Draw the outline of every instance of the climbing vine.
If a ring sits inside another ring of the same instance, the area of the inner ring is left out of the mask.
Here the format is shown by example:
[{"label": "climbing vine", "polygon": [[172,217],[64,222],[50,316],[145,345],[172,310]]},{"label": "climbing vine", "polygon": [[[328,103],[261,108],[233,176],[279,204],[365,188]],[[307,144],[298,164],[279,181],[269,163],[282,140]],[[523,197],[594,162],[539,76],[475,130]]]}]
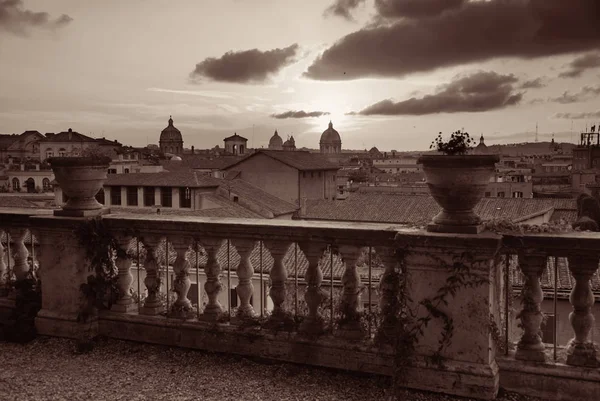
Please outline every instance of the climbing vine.
[{"label": "climbing vine", "polygon": [[424,298],[415,304],[411,296],[411,285],[410,273],[406,266],[406,258],[416,252],[397,250],[395,257],[397,262],[394,268],[387,271],[382,278],[380,287],[384,301],[381,306],[382,321],[374,340],[378,346],[392,346],[394,351],[394,388],[398,388],[405,377],[407,367],[413,365],[415,361],[415,351],[420,341],[424,337],[429,326],[435,320],[441,321],[442,326],[436,350],[424,360],[441,368],[444,366],[444,352],[451,346],[454,333],[454,319],[443,309],[449,305],[450,298],[455,296],[461,289],[474,288],[489,282],[487,276],[478,272],[473,268],[482,263],[487,263],[487,260],[477,261],[470,252],[464,252],[454,257],[451,263],[443,259],[430,254],[425,255],[438,265],[446,268],[449,273],[444,283],[432,297]]},{"label": "climbing vine", "polygon": [[117,275],[117,270],[114,260],[115,256],[127,258],[126,252],[120,249],[115,239],[100,218],[95,218],[84,221],[76,228],[75,233],[80,245],[85,251],[86,258],[89,262],[89,270],[94,273],[88,276],[86,282],[81,284],[82,301],[78,316],[78,321],[85,323],[92,317],[94,317],[99,309],[109,309],[118,298]]}]

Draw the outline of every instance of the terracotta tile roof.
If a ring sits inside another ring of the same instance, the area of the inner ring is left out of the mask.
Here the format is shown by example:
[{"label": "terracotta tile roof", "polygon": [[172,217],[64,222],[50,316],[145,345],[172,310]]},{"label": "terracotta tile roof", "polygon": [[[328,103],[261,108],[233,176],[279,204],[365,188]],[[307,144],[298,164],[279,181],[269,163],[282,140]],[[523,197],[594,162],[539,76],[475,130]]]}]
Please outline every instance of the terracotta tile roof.
[{"label": "terracotta tile roof", "polygon": [[16,196],[0,196],[0,207],[19,208],[39,208],[39,206],[34,203],[20,197]]},{"label": "terracotta tile roof", "polygon": [[165,170],[172,171],[179,171],[187,169],[191,170],[196,169],[204,169],[219,170],[241,159],[241,157],[235,156],[224,156],[212,158],[209,158],[205,155],[185,155],[181,155],[182,161],[165,160],[161,160],[160,163],[164,168]]},{"label": "terracotta tile roof", "polygon": [[[308,200],[306,214],[301,218],[311,220],[329,220],[375,222],[384,222],[419,225],[428,223],[441,210],[430,195],[417,195],[397,193],[373,192],[356,192],[349,195],[347,199],[341,201],[319,200]],[[566,217],[573,217],[573,210],[576,218],[576,201],[572,199],[559,199],[545,198],[541,199],[509,198],[485,198],[476,206],[476,211],[484,220],[501,219],[509,219],[515,222],[519,222],[528,217],[532,217],[548,211],[552,208],[563,211],[562,215]]]},{"label": "terracotta tile roof", "polygon": [[257,187],[247,182],[240,179],[236,179],[232,180],[224,180],[222,185],[220,187],[223,191],[230,192],[240,198],[240,202],[244,201],[248,201],[258,207],[263,208],[270,212],[275,216],[291,213],[295,212],[298,208],[297,206],[272,195]]},{"label": "terracotta tile roof", "polygon": [[[288,274],[288,279],[293,279],[296,275],[300,278],[299,282],[302,283],[308,267],[308,261],[298,246],[296,254],[293,243],[284,257],[283,261]],[[255,273],[262,271],[265,275],[264,279],[268,281],[268,275],[274,263],[274,260],[267,248],[263,244],[262,253],[262,264],[261,261],[261,251],[260,242],[257,241],[250,255],[250,259]],[[241,258],[232,243],[229,248],[229,260],[227,256],[227,243],[225,242],[218,252],[217,257],[222,270],[226,272],[230,267],[232,272],[235,272]],[[328,250],[324,250],[323,255],[319,263],[323,276],[323,286],[327,286],[327,282],[331,277],[331,259]],[[197,262],[200,269],[203,269],[207,261],[207,257],[206,253],[202,248],[198,253],[198,259],[196,262],[196,252],[189,249],[186,255],[194,270]],[[345,269],[345,265],[340,256],[334,253],[333,258],[333,277],[335,281],[341,279]],[[164,265],[165,256],[166,256],[164,239],[157,251],[158,260]],[[169,264],[172,265],[175,261],[176,255],[174,250],[170,244],[169,249]],[[128,253],[136,258],[136,243],[134,239],[129,246]],[[140,250],[141,258],[144,258],[143,245],[140,244]],[[359,265],[359,271],[365,271],[367,265]],[[375,271],[380,272],[381,270],[379,266],[373,266]],[[379,278],[374,273],[373,278],[373,284]]]},{"label": "terracotta tile roof", "polygon": [[305,151],[287,151],[265,150],[258,150],[258,151],[241,160],[227,166],[223,169],[229,169],[242,163],[246,160],[259,154],[263,154],[298,170],[303,171],[334,170],[338,170],[339,166],[328,161],[323,155],[316,153],[312,153]]},{"label": "terracotta tile roof", "polygon": [[[221,206],[219,207],[201,210],[182,209],[161,207],[161,215],[193,216],[200,217],[242,218],[255,218],[253,219],[264,218],[259,214],[254,212],[240,205],[213,194],[204,194],[203,197],[208,200]],[[153,207],[125,208],[118,208],[110,206],[112,213],[127,214],[144,214],[155,215],[157,208]]]},{"label": "terracotta tile roof", "polygon": [[93,138],[87,136],[74,131],[70,132],[62,132],[50,136],[40,140],[40,142],[96,142],[97,140]]},{"label": "terracotta tile roof", "polygon": [[241,136],[236,133],[234,133],[234,135],[227,137],[223,139],[224,141],[235,140],[243,140],[247,141],[247,139]]},{"label": "terracotta tile roof", "polygon": [[[570,291],[573,287],[575,283],[575,280],[568,268],[568,259],[563,257],[558,257],[556,260],[558,265],[557,274],[557,290]],[[545,291],[554,290],[555,271],[554,266],[556,258],[550,257],[545,268],[541,278],[541,286]],[[524,282],[524,277],[518,266],[518,258],[514,255],[510,260],[509,276],[513,285],[521,288]],[[600,291],[600,270],[596,270],[591,279],[591,287],[594,292],[599,293]]]},{"label": "terracotta tile roof", "polygon": [[218,187],[221,182],[220,180],[189,170],[185,171],[148,173],[109,174],[104,186],[144,186],[167,187],[186,187],[195,188]]}]

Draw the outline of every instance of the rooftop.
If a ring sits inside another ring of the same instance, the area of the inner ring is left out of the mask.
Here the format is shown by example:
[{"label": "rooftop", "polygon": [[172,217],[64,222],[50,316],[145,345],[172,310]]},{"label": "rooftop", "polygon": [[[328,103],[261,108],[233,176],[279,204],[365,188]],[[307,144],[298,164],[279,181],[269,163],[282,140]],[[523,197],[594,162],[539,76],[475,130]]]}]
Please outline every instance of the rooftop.
[{"label": "rooftop", "polygon": [[[356,192],[349,195],[346,199],[341,201],[319,200],[308,200],[306,213],[301,218],[310,220],[327,220],[373,222],[384,222],[421,225],[429,222],[441,209],[430,195],[413,195],[401,193],[391,193],[383,192]],[[560,211],[560,217],[572,222],[577,218],[576,199],[560,199],[546,198],[542,199],[524,198],[483,198],[474,211],[484,220],[505,219],[517,223],[529,218],[551,211],[555,213]]]},{"label": "rooftop", "polygon": [[260,154],[265,155],[283,163],[300,171],[336,170],[338,170],[339,166],[328,161],[326,158],[319,154],[311,153],[307,151],[293,151],[295,152],[272,150],[265,150],[261,149],[241,160],[240,160],[224,168],[229,169],[242,163],[247,160]]},{"label": "rooftop", "polygon": [[181,187],[200,188],[219,187],[220,180],[189,170],[184,170],[173,172],[140,173],[118,174],[109,174],[104,186],[143,186],[166,187]]}]

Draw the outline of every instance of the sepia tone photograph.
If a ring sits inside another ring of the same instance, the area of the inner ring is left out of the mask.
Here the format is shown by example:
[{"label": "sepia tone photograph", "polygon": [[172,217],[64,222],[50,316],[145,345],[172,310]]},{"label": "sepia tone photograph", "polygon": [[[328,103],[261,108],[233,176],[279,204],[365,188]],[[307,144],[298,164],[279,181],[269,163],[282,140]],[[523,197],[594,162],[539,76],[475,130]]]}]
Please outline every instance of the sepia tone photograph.
[{"label": "sepia tone photograph", "polygon": [[190,400],[222,401],[592,401],[600,398],[600,277],[600,0],[0,0],[0,401]]}]

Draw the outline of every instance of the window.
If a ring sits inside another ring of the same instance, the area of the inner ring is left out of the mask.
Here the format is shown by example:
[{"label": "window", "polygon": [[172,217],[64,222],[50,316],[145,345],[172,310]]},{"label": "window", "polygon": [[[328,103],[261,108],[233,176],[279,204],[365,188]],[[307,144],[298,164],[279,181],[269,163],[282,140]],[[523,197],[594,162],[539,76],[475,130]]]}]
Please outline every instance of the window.
[{"label": "window", "polygon": [[119,186],[113,186],[111,189],[111,195],[110,197],[111,205],[121,206],[121,187]]},{"label": "window", "polygon": [[143,188],[144,196],[144,206],[154,206],[155,204],[155,188],[153,187],[145,187]]},{"label": "window", "polygon": [[67,154],[66,149],[62,148],[60,148],[59,151],[59,157],[65,157]]},{"label": "window", "polygon": [[137,187],[132,186],[128,186],[126,191],[127,195],[127,205],[130,206],[138,206],[138,192]]},{"label": "window", "polygon": [[516,191],[512,193],[513,197],[514,198],[523,198],[523,192],[519,191]]},{"label": "window", "polygon": [[46,151],[46,158],[54,157],[53,156],[53,152],[51,148],[48,148]]},{"label": "window", "polygon": [[485,195],[483,196],[487,197],[491,197],[491,192],[485,192]]},{"label": "window", "polygon": [[238,203],[239,201],[239,200],[238,196],[233,196],[233,201],[234,203]]},{"label": "window", "polygon": [[170,187],[162,187],[161,190],[161,205],[164,207],[172,207],[172,188]]},{"label": "window", "polygon": [[113,168],[112,169],[108,169],[108,174],[116,174],[117,172],[117,170]]},{"label": "window", "polygon": [[321,172],[318,172],[318,177],[320,178],[322,174]]},{"label": "window", "polygon": [[130,172],[129,168],[125,168],[124,171],[125,174],[128,174]]},{"label": "window", "polygon": [[104,204],[105,204],[105,195],[104,190],[105,189],[101,188],[96,195],[95,198],[99,203]]},{"label": "window", "polygon": [[18,178],[14,177],[12,181],[12,189],[15,191],[20,191],[20,183],[18,179]]},{"label": "window", "polygon": [[191,189],[188,187],[183,187],[179,189],[180,198],[179,196],[180,202],[180,208],[191,208]]},{"label": "window", "polygon": [[43,191],[46,192],[50,191],[51,190],[50,181],[48,178],[44,178],[42,182],[43,186]]},{"label": "window", "polygon": [[505,196],[505,193],[503,192],[498,192],[497,195],[497,197],[502,198],[506,197]]}]

